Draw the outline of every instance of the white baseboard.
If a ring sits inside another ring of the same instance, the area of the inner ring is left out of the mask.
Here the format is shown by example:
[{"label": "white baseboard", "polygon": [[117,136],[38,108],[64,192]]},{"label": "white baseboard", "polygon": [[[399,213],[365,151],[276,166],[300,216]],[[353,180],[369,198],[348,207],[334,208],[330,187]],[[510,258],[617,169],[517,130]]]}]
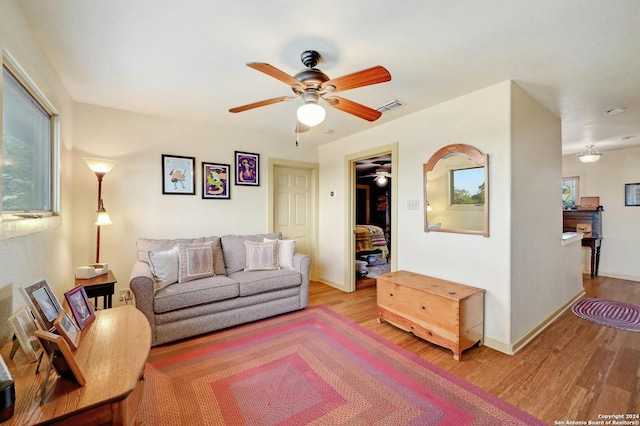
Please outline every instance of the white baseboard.
[{"label": "white baseboard", "polygon": [[527,333],[513,344],[507,344],[503,342],[489,338],[485,336],[484,341],[484,345],[501,352],[509,355],[513,355],[523,348],[532,340],[551,324],[562,314],[567,310],[578,300],[586,294],[583,288],[577,294],[566,303],[550,315],[537,326]]},{"label": "white baseboard", "polygon": [[602,276],[607,277],[631,281],[640,282],[640,277],[613,273],[605,272],[598,271],[598,276]]}]

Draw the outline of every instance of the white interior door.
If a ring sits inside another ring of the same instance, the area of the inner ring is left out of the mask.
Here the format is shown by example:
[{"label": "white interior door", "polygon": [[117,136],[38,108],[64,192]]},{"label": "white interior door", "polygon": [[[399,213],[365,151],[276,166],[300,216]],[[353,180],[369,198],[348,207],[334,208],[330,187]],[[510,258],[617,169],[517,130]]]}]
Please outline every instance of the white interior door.
[{"label": "white interior door", "polygon": [[295,248],[296,252],[302,253],[311,256],[313,244],[312,177],[312,172],[308,169],[284,167],[277,166],[274,170],[274,219],[275,231],[282,233],[283,239],[296,239]]}]

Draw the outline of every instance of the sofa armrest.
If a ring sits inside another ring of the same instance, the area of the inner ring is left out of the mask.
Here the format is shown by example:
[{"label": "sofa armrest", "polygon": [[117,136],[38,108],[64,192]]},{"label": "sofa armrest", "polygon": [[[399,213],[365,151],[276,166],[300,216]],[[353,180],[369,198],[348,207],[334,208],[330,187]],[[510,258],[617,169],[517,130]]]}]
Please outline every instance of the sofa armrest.
[{"label": "sofa armrest", "polygon": [[301,304],[300,308],[304,308],[308,306],[309,294],[309,279],[311,260],[309,256],[299,253],[294,253],[293,264],[295,270],[301,273],[302,277],[301,290]]},{"label": "sofa armrest", "polygon": [[129,286],[133,292],[135,297],[135,305],[147,318],[150,324],[152,332],[152,341],[155,341],[155,320],[153,311],[155,290],[155,280],[148,264],[141,261],[136,261],[133,266],[130,278]]}]

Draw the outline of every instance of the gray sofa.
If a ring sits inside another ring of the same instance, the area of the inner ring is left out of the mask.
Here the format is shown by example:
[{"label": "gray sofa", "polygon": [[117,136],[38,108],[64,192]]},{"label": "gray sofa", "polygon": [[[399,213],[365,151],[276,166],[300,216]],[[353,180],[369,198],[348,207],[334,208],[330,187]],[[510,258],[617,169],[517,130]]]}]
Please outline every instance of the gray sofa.
[{"label": "gray sofa", "polygon": [[[308,306],[310,257],[296,252],[293,256],[293,269],[245,271],[246,254],[244,241],[263,242],[264,238],[281,239],[280,233],[273,234],[233,235],[186,239],[163,240],[139,238],[137,242],[138,254],[130,276],[130,287],[134,294],[136,307],[147,317],[151,326],[153,346],[304,308]],[[171,249],[179,244],[210,243],[214,244],[214,276],[158,287],[149,262],[149,254]]]}]

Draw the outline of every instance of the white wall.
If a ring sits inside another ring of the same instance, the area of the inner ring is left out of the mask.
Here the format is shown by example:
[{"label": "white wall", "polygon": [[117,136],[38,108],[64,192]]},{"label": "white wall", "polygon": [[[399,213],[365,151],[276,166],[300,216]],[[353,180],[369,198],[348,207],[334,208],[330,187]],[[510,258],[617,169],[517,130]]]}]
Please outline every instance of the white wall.
[{"label": "white wall", "polygon": [[[619,150],[605,151],[600,160],[594,163],[581,163],[575,155],[562,156],[562,176],[580,176],[579,196],[600,196],[600,203],[604,209],[602,216],[602,227],[603,241],[600,262],[599,275],[636,281],[640,281],[640,262],[638,257],[640,237],[640,207],[630,207],[624,205],[624,188],[627,183],[640,183],[640,146]],[[589,266],[590,248],[583,248],[586,259],[584,272],[589,272]]]},{"label": "white wall", "polygon": [[61,137],[60,146],[60,184],[61,188],[60,217],[16,222],[0,222],[0,343],[7,338],[8,330],[2,328],[8,325],[7,319],[18,307],[26,305],[17,288],[43,278],[47,280],[59,299],[63,301],[63,293],[73,287],[73,271],[71,259],[71,240],[72,218],[70,183],[72,179],[72,169],[68,166],[73,146],[72,135],[73,105],[65,89],[44,53],[39,48],[22,13],[14,1],[1,1],[0,6],[0,49],[7,49],[23,68],[39,88],[53,104],[60,116]]},{"label": "white wall", "polygon": [[[95,262],[95,222],[97,202],[97,179],[81,158],[90,157],[106,158],[119,162],[103,179],[102,198],[113,224],[102,228],[100,261],[109,263],[118,280],[115,291],[128,287],[130,270],[136,257],[136,241],[137,237],[156,238],[174,238],[264,232],[268,231],[267,208],[268,157],[317,163],[316,148],[303,146],[295,147],[293,141],[270,140],[265,134],[232,131],[218,127],[182,122],[80,103],[75,105],[74,134],[76,143],[72,163],[76,178],[73,184],[73,208],[75,217],[73,261],[76,267]],[[260,154],[261,166],[260,187],[231,186],[230,200],[203,200],[201,196],[201,161],[229,164],[233,168],[235,150]],[[196,195],[162,195],[161,154],[167,154],[196,157]]]},{"label": "white wall", "polygon": [[[485,344],[510,353],[514,344],[575,295],[575,279],[566,287],[562,281],[561,256],[561,211],[557,206],[557,183],[560,178],[561,145],[559,120],[539,105],[517,86],[507,81],[444,103],[353,136],[320,147],[320,236],[320,279],[343,288],[346,239],[352,236],[345,223],[346,194],[339,192],[336,198],[329,197],[329,191],[341,188],[347,176],[345,156],[373,147],[397,141],[399,145],[399,167],[393,169],[398,183],[398,252],[391,255],[397,256],[398,268],[486,289],[485,310]],[[454,143],[468,144],[489,155],[489,238],[475,235],[423,232],[423,185],[422,166],[439,148]],[[420,210],[407,210],[409,200],[420,200]],[[531,208],[529,204],[532,198],[540,201],[536,208]],[[528,304],[532,299],[546,305]]]},{"label": "white wall", "polygon": [[[485,323],[486,335],[498,341],[510,342],[510,300],[509,277],[510,205],[509,110],[510,82],[504,82],[385,124],[375,128],[320,147],[319,151],[320,171],[320,278],[337,286],[344,286],[345,239],[352,236],[345,223],[345,205],[344,182],[347,177],[345,156],[373,147],[395,142],[399,142],[398,167],[394,169],[394,178],[398,183],[398,253],[391,253],[397,257],[399,268],[487,289]],[[423,165],[439,148],[454,143],[466,143],[489,155],[490,193],[490,238],[474,235],[423,232]],[[419,200],[420,210],[407,210],[408,200]],[[329,191],[338,189],[337,197],[329,197]]]},{"label": "white wall", "polygon": [[[562,225],[562,210],[558,200],[561,177],[561,124],[559,119],[544,108],[514,83],[512,87],[511,162],[512,179],[511,198],[511,267],[511,342],[517,341],[583,291],[582,276],[579,271],[580,258],[574,257],[575,265],[564,265],[563,260],[569,257],[562,254],[569,250],[561,245]],[[563,273],[568,269],[574,270],[571,274]]]}]

